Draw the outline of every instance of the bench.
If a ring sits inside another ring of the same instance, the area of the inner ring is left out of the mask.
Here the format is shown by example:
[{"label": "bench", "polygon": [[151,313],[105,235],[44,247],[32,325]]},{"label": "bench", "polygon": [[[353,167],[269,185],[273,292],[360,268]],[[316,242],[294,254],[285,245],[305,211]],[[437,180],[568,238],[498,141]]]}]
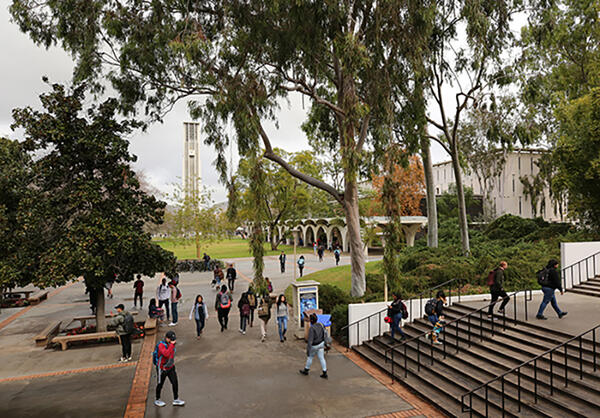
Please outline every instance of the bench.
[{"label": "bench", "polygon": [[145,335],[153,335],[156,333],[157,327],[157,318],[147,318],[144,325],[144,331]]},{"label": "bench", "polygon": [[[80,321],[81,327],[85,327],[88,320],[94,320],[96,319],[95,315],[90,315],[88,316],[81,316],[73,318],[73,321]],[[107,319],[112,318],[118,314],[106,314],[105,316]],[[134,311],[129,313],[134,316],[138,314],[138,312]]]},{"label": "bench", "polygon": [[36,346],[42,347],[43,346],[47,346],[49,342],[52,338],[58,334],[60,327],[62,321],[56,321],[51,323],[42,331],[37,335],[34,339]]},{"label": "bench", "polygon": [[30,290],[27,291],[24,290],[20,291],[16,291],[4,292],[2,296],[6,299],[19,299],[23,297],[23,298],[28,299],[31,293],[34,293],[34,291]]},{"label": "bench", "polygon": [[42,300],[46,300],[48,296],[49,291],[47,290],[42,290],[38,292],[29,297],[28,300],[31,305],[35,305],[39,304]]},{"label": "bench", "polygon": [[108,332],[92,333],[75,335],[61,336],[54,337],[51,342],[61,344],[62,351],[67,350],[69,342],[82,341],[91,341],[98,340],[106,338],[117,338],[120,344],[120,338],[115,331],[106,331]]}]

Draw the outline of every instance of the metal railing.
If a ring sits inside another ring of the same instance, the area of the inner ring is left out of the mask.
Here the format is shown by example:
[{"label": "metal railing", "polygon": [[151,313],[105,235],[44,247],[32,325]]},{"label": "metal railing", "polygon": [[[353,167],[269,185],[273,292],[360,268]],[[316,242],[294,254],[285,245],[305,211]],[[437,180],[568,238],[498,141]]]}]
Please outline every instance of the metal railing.
[{"label": "metal railing", "polygon": [[[466,322],[467,330],[467,347],[471,347],[471,343],[472,335],[471,331],[472,325],[472,318],[478,316],[475,320],[479,320],[479,334],[480,341],[483,341],[484,335],[484,311],[489,309],[490,306],[500,303],[500,300],[486,305],[474,311],[448,322],[443,326],[442,333],[443,358],[445,359],[447,355],[446,330],[449,325],[455,324],[456,353],[460,352],[460,339],[459,341],[460,324]],[[395,365],[394,357],[394,353],[398,347],[404,346],[404,363],[403,367],[404,371],[404,377],[408,378],[408,357],[407,352],[409,343],[416,341],[416,348],[417,364],[417,371],[421,370],[421,346],[429,346],[431,365],[434,363],[434,343],[433,338],[429,338],[429,344],[422,344],[421,338],[431,334],[433,330],[429,330],[411,338],[400,342],[386,349],[384,355],[386,364],[388,361],[388,353],[391,353],[391,368],[392,384],[395,379],[394,369]],[[515,292],[507,296],[513,300],[513,319],[514,327],[518,325],[517,296],[523,292],[524,310],[525,321],[528,317],[528,307],[527,303],[532,300],[532,290],[528,289]],[[498,325],[494,326],[494,322],[495,315],[491,315],[490,335],[494,336]],[[501,328],[506,331],[506,313],[503,311],[501,321],[502,321]],[[485,314],[486,318],[489,316]]]},{"label": "metal railing", "polygon": [[[579,377],[581,381],[584,375],[583,368],[584,359],[583,361],[582,349],[583,337],[590,333],[592,334],[593,356],[593,371],[596,372],[598,368],[597,357],[596,330],[600,329],[600,324],[593,328],[567,340],[551,349],[548,350],[531,359],[526,361],[464,394],[461,397],[461,408],[463,413],[469,412],[471,417],[473,414],[472,402],[474,393],[485,388],[485,407],[486,411],[485,416],[488,417],[489,402],[488,389],[491,384],[500,380],[501,384],[502,408],[502,416],[505,417],[505,384],[506,376],[512,373],[517,373],[517,396],[518,412],[521,412],[522,403],[521,396],[522,389],[521,380],[521,369],[526,366],[533,364],[534,396],[534,403],[538,402],[538,387],[540,379],[538,377],[538,361],[542,358],[549,355],[550,367],[549,378],[550,396],[554,396],[555,380],[559,380],[554,378],[554,363],[553,354],[564,347],[564,386],[568,388],[568,356],[567,354],[568,344],[576,340],[578,341],[579,354],[578,358],[579,370]],[[468,396],[469,402],[467,407],[464,399]]]},{"label": "metal railing", "polygon": [[[564,290],[567,290],[568,279],[570,276],[571,288],[572,288],[576,285],[580,284],[584,281],[594,277],[600,272],[595,269],[600,269],[600,260],[597,264],[596,258],[600,256],[600,251],[561,269],[561,276]],[[582,273],[585,269],[585,279],[582,281]],[[591,267],[592,274],[590,277],[590,268]],[[576,278],[579,280],[575,283]]]},{"label": "metal railing", "polygon": [[[454,278],[456,279],[449,280],[425,291],[405,302],[409,302],[409,306],[407,306],[409,317],[407,319],[410,323],[415,318],[413,315],[413,304],[419,298],[419,312],[423,313],[423,298],[426,294],[430,299],[434,293],[439,290],[448,290],[447,299],[449,304],[451,304],[452,298],[452,291],[456,284],[455,293],[455,298],[458,297],[459,304],[461,300],[461,288],[465,279],[459,278]],[[377,334],[374,336],[382,336],[381,315],[386,313],[388,308],[387,307],[366,317],[364,317],[341,328],[341,331],[348,329],[348,341],[350,341],[351,326],[356,326],[357,340],[356,338],[357,344],[360,344],[360,333],[361,323],[367,322],[367,340],[372,339],[371,328],[371,319],[378,316],[377,325]]]}]

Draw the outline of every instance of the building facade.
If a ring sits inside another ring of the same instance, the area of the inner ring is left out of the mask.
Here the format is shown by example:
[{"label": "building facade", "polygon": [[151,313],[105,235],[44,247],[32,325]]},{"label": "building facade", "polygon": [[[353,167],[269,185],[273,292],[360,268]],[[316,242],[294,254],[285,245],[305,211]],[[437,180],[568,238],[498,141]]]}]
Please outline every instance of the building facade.
[{"label": "building facade", "polygon": [[191,122],[184,122],[184,142],[183,165],[183,174],[182,178],[183,184],[183,189],[188,193],[199,193],[201,186],[201,172],[200,149],[199,127],[199,123]]},{"label": "building facade", "polygon": [[[544,187],[543,193],[538,198],[534,208],[531,197],[525,191],[526,189],[522,179],[525,178],[532,182],[534,177],[540,172],[536,163],[546,151],[542,150],[515,150],[503,154],[499,152],[498,161],[503,161],[493,172],[482,173],[474,169],[462,170],[462,182],[464,186],[472,189],[475,196],[480,196],[483,201],[484,216],[494,218],[507,214],[517,215],[526,218],[541,217],[550,222],[558,222],[565,221],[564,215],[550,198],[548,186]],[[437,196],[449,191],[452,185],[456,183],[451,161],[433,165],[433,179]]]}]

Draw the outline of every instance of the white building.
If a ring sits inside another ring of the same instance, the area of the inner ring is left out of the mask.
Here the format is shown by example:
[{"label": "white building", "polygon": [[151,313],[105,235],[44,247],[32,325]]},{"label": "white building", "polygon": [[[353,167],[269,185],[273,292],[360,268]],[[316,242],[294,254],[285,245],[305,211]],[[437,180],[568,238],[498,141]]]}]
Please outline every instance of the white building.
[{"label": "white building", "polygon": [[199,123],[191,122],[184,122],[184,143],[183,166],[183,174],[182,178],[183,182],[183,187],[186,192],[196,193],[200,191],[201,183],[201,172],[200,149],[199,127]]},{"label": "white building", "polygon": [[[534,211],[530,196],[526,195],[522,177],[528,178],[531,183],[533,178],[540,171],[536,164],[545,150],[527,150],[523,149],[504,153],[504,164],[487,174],[471,169],[462,171],[462,181],[464,186],[472,188],[474,195],[482,197],[484,204],[484,215],[492,217],[498,217],[505,214],[511,214],[526,218],[543,217],[546,221],[557,222],[565,220],[550,198],[548,187],[544,187],[543,196],[538,197]],[[452,165],[450,161],[432,165],[436,196],[448,191],[451,185],[456,184]],[[503,155],[499,153],[498,160]]]}]

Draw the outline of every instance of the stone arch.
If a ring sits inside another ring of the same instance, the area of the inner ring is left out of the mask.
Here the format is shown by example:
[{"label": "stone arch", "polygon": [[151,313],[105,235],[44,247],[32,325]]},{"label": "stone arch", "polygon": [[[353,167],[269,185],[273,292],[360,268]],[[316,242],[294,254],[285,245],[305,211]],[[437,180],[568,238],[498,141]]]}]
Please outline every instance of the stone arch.
[{"label": "stone arch", "polygon": [[338,245],[342,251],[345,251],[346,244],[346,240],[345,227],[341,227],[336,225],[332,225],[330,229],[331,241],[331,247]]},{"label": "stone arch", "polygon": [[316,227],[316,231],[315,236],[317,240],[317,242],[321,245],[327,246],[329,242],[329,236],[328,229],[326,225],[319,225]]}]

